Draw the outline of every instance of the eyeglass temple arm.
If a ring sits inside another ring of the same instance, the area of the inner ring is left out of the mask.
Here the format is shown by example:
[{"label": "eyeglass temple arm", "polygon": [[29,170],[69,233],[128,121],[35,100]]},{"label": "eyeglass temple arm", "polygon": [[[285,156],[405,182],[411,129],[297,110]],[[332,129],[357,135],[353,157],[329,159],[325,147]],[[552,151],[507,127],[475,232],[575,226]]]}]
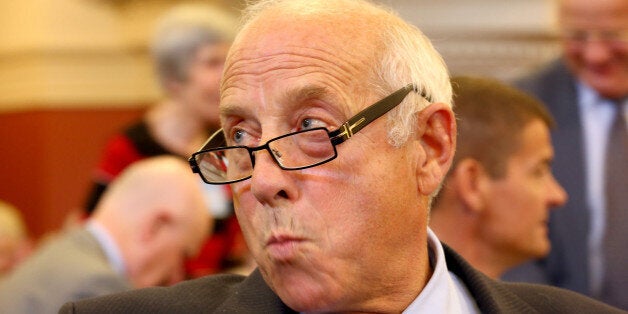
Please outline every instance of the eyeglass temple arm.
[{"label": "eyeglass temple arm", "polygon": [[[388,112],[403,101],[403,100],[410,91],[419,92],[415,84],[409,84],[385,98],[364,109],[344,123],[339,129],[330,133],[331,141],[336,145],[343,142],[351,137],[365,126]],[[422,91],[421,96],[432,102]]]},{"label": "eyeglass temple arm", "polygon": [[[344,123],[340,128],[330,133],[331,141],[335,144],[341,143],[351,137],[369,123],[382,116],[400,103],[411,90],[418,92],[417,86],[411,83],[383,99],[364,109]],[[210,147],[213,148],[226,146],[226,142],[222,128],[214,133],[202,146],[201,151]],[[189,158],[189,162],[194,172],[199,171],[193,156]],[[431,99],[426,96],[424,92],[421,92],[421,96],[431,102]]]}]

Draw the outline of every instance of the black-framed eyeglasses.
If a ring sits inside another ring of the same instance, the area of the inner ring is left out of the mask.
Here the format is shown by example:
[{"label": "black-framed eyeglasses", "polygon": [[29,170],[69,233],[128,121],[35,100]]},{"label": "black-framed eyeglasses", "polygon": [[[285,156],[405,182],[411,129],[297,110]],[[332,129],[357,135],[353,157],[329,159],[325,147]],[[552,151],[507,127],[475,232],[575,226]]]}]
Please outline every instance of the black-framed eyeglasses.
[{"label": "black-framed eyeglasses", "polygon": [[[320,165],[330,161],[337,157],[336,145],[343,143],[367,125],[391,110],[403,101],[407,94],[416,89],[415,84],[409,84],[361,111],[349,119],[336,130],[330,131],[323,127],[308,129],[290,133],[268,140],[265,144],[256,147],[240,146],[227,146],[223,131],[219,130],[212,135],[199,151],[195,153],[188,159],[193,172],[199,174],[205,183],[212,184],[224,184],[233,183],[245,180],[251,177],[255,163],[255,151],[266,150],[281,169],[286,170],[295,170],[304,169]],[[422,92],[421,96],[431,101]]]}]

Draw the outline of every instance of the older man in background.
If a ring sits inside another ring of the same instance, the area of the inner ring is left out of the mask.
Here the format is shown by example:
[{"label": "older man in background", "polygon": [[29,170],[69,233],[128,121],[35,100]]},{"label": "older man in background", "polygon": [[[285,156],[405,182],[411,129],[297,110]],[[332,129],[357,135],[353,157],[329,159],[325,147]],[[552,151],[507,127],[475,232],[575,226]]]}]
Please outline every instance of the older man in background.
[{"label": "older man in background", "polygon": [[550,221],[550,237],[553,249],[547,258],[525,266],[505,275],[506,279],[540,282],[567,288],[586,294],[628,310],[628,241],[628,144],[628,0],[561,0],[558,7],[563,57],[540,71],[518,81],[515,85],[536,96],[546,104],[557,122],[557,128],[551,133],[555,149],[555,175],[571,197],[564,209],[553,212]]}]

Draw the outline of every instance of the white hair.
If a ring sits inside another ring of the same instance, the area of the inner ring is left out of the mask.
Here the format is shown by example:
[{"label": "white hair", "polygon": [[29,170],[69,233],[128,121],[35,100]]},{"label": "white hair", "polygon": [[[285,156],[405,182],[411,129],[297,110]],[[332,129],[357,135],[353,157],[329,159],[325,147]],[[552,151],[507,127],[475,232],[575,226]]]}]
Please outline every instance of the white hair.
[{"label": "white hair", "polygon": [[197,50],[204,46],[223,42],[230,43],[235,35],[237,20],[233,14],[215,7],[198,3],[190,3],[176,6],[169,10],[158,20],[151,44],[151,50],[157,73],[162,84],[171,81],[183,81],[187,78],[189,66]]}]

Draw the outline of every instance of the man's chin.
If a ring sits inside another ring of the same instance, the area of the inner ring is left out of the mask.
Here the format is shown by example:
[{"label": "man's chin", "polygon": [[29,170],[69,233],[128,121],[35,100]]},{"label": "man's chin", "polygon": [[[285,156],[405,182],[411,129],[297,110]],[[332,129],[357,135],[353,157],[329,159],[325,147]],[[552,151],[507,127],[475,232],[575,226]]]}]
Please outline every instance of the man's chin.
[{"label": "man's chin", "polygon": [[551,245],[549,241],[550,240],[545,239],[538,244],[531,253],[531,257],[534,258],[538,259],[546,257],[550,252],[551,250]]},{"label": "man's chin", "polygon": [[272,290],[280,297],[282,301],[292,309],[301,312],[319,312],[328,308],[330,297],[330,292],[323,288],[322,284],[304,273],[298,274],[293,272],[289,273],[284,270],[274,274],[281,277],[270,278],[267,282],[270,282]]},{"label": "man's chin", "polygon": [[586,81],[588,85],[592,88],[604,98],[613,99],[621,99],[628,96],[628,87],[624,86],[622,89],[622,85],[626,85],[626,82],[619,81],[615,80],[607,79],[608,76],[596,73],[590,73],[587,77]]}]

